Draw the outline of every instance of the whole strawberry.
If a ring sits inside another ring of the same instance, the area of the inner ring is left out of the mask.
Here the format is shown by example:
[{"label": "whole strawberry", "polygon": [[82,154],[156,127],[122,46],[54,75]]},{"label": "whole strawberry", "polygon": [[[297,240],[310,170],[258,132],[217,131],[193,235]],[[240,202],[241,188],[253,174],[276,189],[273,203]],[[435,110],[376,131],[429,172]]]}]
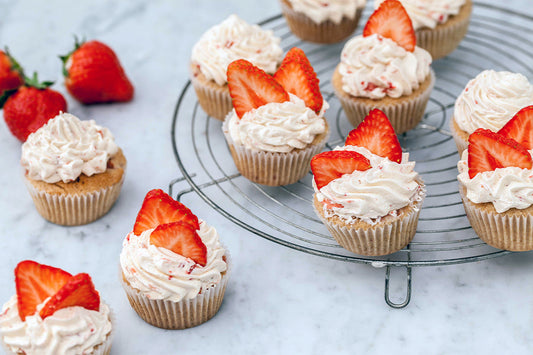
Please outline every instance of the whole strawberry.
[{"label": "whole strawberry", "polygon": [[73,97],[85,104],[112,102],[121,102],[130,101],[133,97],[134,89],[131,83],[127,77],[120,63],[118,58],[112,49],[106,45],[98,41],[93,41],[85,42],[80,44],[76,41],[75,49],[71,53],[60,57],[64,63],[63,70],[65,77],[65,84],[67,89]]},{"label": "whole strawberry", "polygon": [[0,49],[0,107],[7,98],[9,92],[16,89],[21,86],[24,82],[23,76],[23,70],[17,62],[9,53],[6,47],[5,52]]},{"label": "whole strawberry", "polygon": [[25,84],[7,99],[4,105],[4,119],[12,134],[22,142],[26,141],[27,137],[49,121],[48,120],[54,117],[61,112],[67,112],[67,103],[62,94],[49,88],[54,82],[38,82],[37,73],[31,79],[25,78]]}]

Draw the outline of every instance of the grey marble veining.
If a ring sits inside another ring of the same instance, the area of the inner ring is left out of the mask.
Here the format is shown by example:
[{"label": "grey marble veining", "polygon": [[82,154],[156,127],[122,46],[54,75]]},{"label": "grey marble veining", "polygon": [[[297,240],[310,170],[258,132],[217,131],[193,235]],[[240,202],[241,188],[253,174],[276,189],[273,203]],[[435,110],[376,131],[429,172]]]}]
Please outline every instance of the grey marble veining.
[{"label": "grey marble veining", "polygon": [[[22,259],[31,259],[63,268],[72,273],[86,272],[91,275],[104,300],[110,304],[117,318],[112,354],[334,354],[533,354],[533,253],[523,253],[477,263],[439,267],[415,268],[413,272],[413,297],[410,305],[404,310],[392,310],[383,301],[384,269],[323,259],[279,246],[242,230],[213,210],[194,194],[185,195],[184,202],[216,228],[233,255],[234,268],[223,306],[215,318],[201,326],[183,331],[171,331],[154,328],[141,320],[130,307],[118,281],[118,260],[122,239],[130,231],[145,193],[152,188],[167,188],[169,182],[180,174],[172,152],[170,137],[171,116],[179,93],[187,79],[190,50],[203,32],[234,12],[250,22],[256,22],[280,12],[277,1],[218,0],[132,1],[12,1],[0,0],[0,46],[7,45],[28,72],[38,71],[42,79],[56,80],[54,88],[66,95],[70,112],[84,119],[94,119],[112,131],[128,160],[128,169],[122,194],[110,213],[95,223],[79,227],[62,227],[48,223],[37,214],[23,184],[19,165],[20,143],[10,135],[2,119],[0,123],[0,148],[3,170],[0,179],[2,194],[0,201],[0,302],[6,302],[15,291],[13,268]],[[99,39],[114,48],[136,89],[134,102],[123,104],[82,106],[68,95],[62,83],[59,55],[68,52],[73,44],[73,35]],[[394,299],[402,298],[404,291],[404,270],[396,270],[391,288]],[[505,1],[513,9],[531,11],[531,0]],[[187,188],[185,182],[174,189]]]}]

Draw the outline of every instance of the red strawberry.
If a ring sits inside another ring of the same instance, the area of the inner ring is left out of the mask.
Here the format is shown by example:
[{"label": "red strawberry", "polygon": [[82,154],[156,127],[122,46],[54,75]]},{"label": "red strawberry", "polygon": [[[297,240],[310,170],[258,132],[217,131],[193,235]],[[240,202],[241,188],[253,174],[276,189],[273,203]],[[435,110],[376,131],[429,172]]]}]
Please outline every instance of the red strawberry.
[{"label": "red strawberry", "polygon": [[198,218],[183,204],[173,199],[166,193],[159,189],[155,189],[148,192],[144,200],[141,208],[137,216],[134,226],[133,231],[135,235],[140,235],[143,231],[154,228],[162,224],[181,221],[189,225],[196,230],[199,229],[199,225]]},{"label": "red strawberry", "polygon": [[65,285],[72,276],[72,275],[58,268],[40,264],[30,260],[26,260],[19,263],[15,269],[15,279],[19,316],[23,322],[27,316],[32,315],[36,312],[36,307],[47,298],[53,295]]},{"label": "red strawberry", "polygon": [[350,132],[346,140],[346,145],[353,145],[367,148],[371,152],[382,157],[387,158],[392,161],[400,163],[402,158],[402,150],[400,144],[392,126],[386,115],[378,109],[372,109],[365,119],[359,125],[359,126]]},{"label": "red strawberry", "polygon": [[517,167],[525,169],[531,169],[533,165],[533,161],[527,149],[511,138],[507,138],[499,134],[486,129],[479,128],[469,136],[468,157],[469,177],[473,178],[479,173],[486,171],[491,171],[498,168],[513,167]]},{"label": "red strawberry", "polygon": [[288,93],[285,90],[274,78],[249,62],[243,59],[239,59],[229,64],[227,71],[228,86],[233,105],[238,116],[240,119],[246,112],[272,102],[284,102],[290,100]]},{"label": "red strawberry", "polygon": [[150,239],[150,243],[158,247],[162,247],[170,250],[175,253],[191,259],[196,263],[202,266],[205,266],[207,262],[207,248],[195,230],[185,223],[181,222],[173,222],[158,226],[151,234]]},{"label": "red strawberry", "polygon": [[5,52],[0,50],[0,109],[7,98],[8,92],[16,89],[21,86],[24,82],[24,77],[23,70],[17,62],[9,53],[8,49],[6,48]]},{"label": "red strawberry", "polygon": [[4,118],[7,125],[13,135],[21,141],[24,142],[30,134],[37,130],[51,119],[60,113],[67,111],[67,104],[62,94],[49,88],[54,82],[38,82],[37,74],[35,73],[32,79],[26,78],[26,84],[18,89],[13,95],[9,96],[4,106]]},{"label": "red strawberry", "polygon": [[355,170],[364,171],[371,168],[369,160],[359,153],[351,151],[327,151],[314,156],[311,161],[311,169],[314,175],[314,179],[318,189],[319,189],[326,185],[331,181],[340,177],[345,174],[349,174],[355,171]]},{"label": "red strawberry", "polygon": [[60,56],[64,64],[63,71],[65,78],[65,84],[67,89],[76,99],[85,104],[112,102],[122,102],[129,101],[133,98],[134,88],[125,73],[114,51],[106,45],[98,41],[93,41],[85,42],[80,44],[76,41],[75,49],[70,53],[64,56]]},{"label": "red strawberry", "polygon": [[525,107],[515,114],[515,116],[503,127],[498,131],[498,133],[508,138],[513,139],[522,145],[529,150],[533,149],[533,105]]},{"label": "red strawberry", "polygon": [[66,284],[51,297],[44,306],[39,313],[42,319],[44,319],[53,314],[58,310],[69,307],[77,306],[85,308],[89,310],[99,311],[100,303],[100,298],[99,294],[96,290],[89,275],[85,273],[80,273],[70,278]]},{"label": "red strawberry", "polygon": [[380,35],[391,39],[408,51],[413,52],[416,45],[416,35],[411,20],[409,16],[400,2],[396,0],[387,0],[380,5],[380,6],[369,18],[363,32],[363,36],[366,37],[376,33]]},{"label": "red strawberry", "polygon": [[295,95],[304,100],[306,105],[317,113],[322,109],[323,99],[319,86],[319,81],[316,74],[304,52],[301,48],[293,47],[286,55],[277,71],[274,75],[274,79],[280,83],[286,91]]}]

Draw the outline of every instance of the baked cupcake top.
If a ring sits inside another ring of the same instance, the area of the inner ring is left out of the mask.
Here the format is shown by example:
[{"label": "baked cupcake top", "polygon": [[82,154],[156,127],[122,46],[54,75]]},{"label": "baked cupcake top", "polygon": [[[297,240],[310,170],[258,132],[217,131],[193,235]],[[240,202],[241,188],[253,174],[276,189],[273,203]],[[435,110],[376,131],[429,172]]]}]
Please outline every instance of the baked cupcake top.
[{"label": "baked cupcake top", "polygon": [[340,23],[344,16],[352,20],[355,16],[357,8],[363,8],[366,4],[366,0],[288,0],[293,9],[304,14],[317,24],[330,20],[336,24]]},{"label": "baked cupcake top", "polygon": [[88,176],[105,172],[109,158],[117,153],[118,149],[113,136],[108,129],[97,125],[94,120],[82,121],[75,116],[67,113],[61,113],[29,136],[27,140],[22,146],[22,153],[21,164],[24,169],[28,178],[35,180],[41,180],[48,183],[53,183],[61,181],[66,183],[76,180],[82,173]]},{"label": "baked cupcake top", "polygon": [[468,149],[463,152],[462,158],[458,163],[458,180],[466,189],[466,198],[475,203],[491,203],[499,214],[512,208],[523,209],[530,207],[533,203],[533,131],[532,127],[533,119],[533,105],[522,109],[497,133],[480,128],[470,135]]},{"label": "baked cupcake top", "polygon": [[126,236],[120,256],[120,263],[123,276],[130,286],[137,290],[150,299],[161,299],[177,302],[184,299],[191,299],[219,283],[223,275],[228,269],[225,249],[220,243],[218,234],[215,229],[192,214],[189,209],[160,190],[152,190],[146,196],[136,221],[133,231]]},{"label": "baked cupcake top", "polygon": [[221,23],[209,29],[193,47],[191,61],[208,80],[213,80],[219,85],[225,85],[227,81],[226,73],[228,65],[233,61],[243,58],[269,73],[275,72],[283,54],[280,44],[281,39],[275,36],[272,31],[262,29],[256,25],[250,25],[236,15],[231,15]]},{"label": "baked cupcake top", "polygon": [[317,200],[322,203],[325,217],[339,216],[346,224],[354,223],[360,220],[370,224],[378,223],[386,215],[396,215],[398,210],[404,207],[416,204],[424,199],[425,191],[418,174],[414,170],[415,162],[408,161],[408,153],[402,153],[399,143],[392,127],[386,116],[376,109],[371,111],[362,123],[350,133],[344,147],[336,147],[334,151],[320,153],[311,160],[311,168],[314,174],[313,185]]},{"label": "baked cupcake top", "polygon": [[234,144],[243,145],[248,149],[282,153],[304,148],[313,142],[316,136],[326,132],[326,123],[323,117],[324,112],[329,106],[323,99],[319,89],[317,77],[302,49],[293,48],[287,54],[273,78],[250,63],[242,60],[234,62],[228,68],[229,87],[233,102],[234,109],[226,118],[223,128],[226,134],[230,136]]},{"label": "baked cupcake top", "polygon": [[[450,16],[458,14],[462,6],[465,4],[466,0],[399,0],[404,7],[412,21],[414,29],[417,30],[421,28],[429,28],[434,29],[439,24],[445,23]],[[377,9],[384,0],[375,0],[374,7]]]},{"label": "baked cupcake top", "polygon": [[485,70],[480,73],[473,79],[469,81],[465,88],[456,100],[454,110],[454,119],[458,126],[469,134],[473,133],[476,129],[481,128],[497,131],[503,127],[522,107],[533,104],[533,85],[531,85],[526,77],[518,73],[513,73],[506,71],[497,72],[493,70]]},{"label": "baked cupcake top", "polygon": [[431,55],[425,50],[416,46],[416,36],[410,19],[400,2],[393,0],[387,0],[370,16],[361,36],[356,36],[346,43],[341,54],[338,70],[341,76],[343,91],[353,96],[375,99],[381,99],[385,97],[397,98],[410,94],[417,89],[430,73]]},{"label": "baked cupcake top", "polygon": [[17,267],[15,271],[17,294],[4,304],[0,316],[0,333],[4,344],[15,353],[23,352],[28,355],[47,355],[64,354],[68,355],[89,354],[97,347],[103,344],[111,334],[112,326],[109,307],[101,301],[99,295],[87,274],[80,274],[73,276],[63,270],[29,261],[22,261]]}]

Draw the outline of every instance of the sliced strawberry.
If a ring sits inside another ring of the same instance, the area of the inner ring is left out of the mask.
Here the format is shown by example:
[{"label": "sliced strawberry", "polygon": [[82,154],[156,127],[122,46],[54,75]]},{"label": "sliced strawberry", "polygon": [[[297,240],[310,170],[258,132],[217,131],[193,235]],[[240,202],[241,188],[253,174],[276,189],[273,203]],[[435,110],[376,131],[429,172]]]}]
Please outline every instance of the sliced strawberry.
[{"label": "sliced strawberry", "polygon": [[513,139],[522,145],[529,150],[533,149],[533,105],[522,108],[519,112],[518,111],[515,115],[507,124],[498,131],[498,133],[508,138]]},{"label": "sliced strawberry", "polygon": [[72,275],[58,268],[40,264],[30,260],[26,260],[19,263],[15,269],[15,276],[18,310],[21,320],[24,321],[26,316],[33,315],[36,311],[37,306],[43,302],[47,298],[53,295],[66,284]]},{"label": "sliced strawberry", "polygon": [[469,136],[468,157],[469,177],[473,178],[479,173],[486,171],[491,171],[498,168],[513,167],[517,167],[525,169],[531,169],[533,165],[533,161],[527,149],[511,138],[507,138],[499,134],[486,129],[479,128]]},{"label": "sliced strawberry", "polygon": [[183,204],[173,199],[167,194],[160,189],[155,189],[148,192],[144,200],[141,208],[137,216],[134,226],[133,231],[135,235],[140,235],[143,231],[155,228],[159,225],[179,221],[189,224],[194,230],[199,229],[199,225],[198,218]]},{"label": "sliced strawberry", "polygon": [[295,95],[302,99],[308,107],[317,113],[321,110],[323,103],[323,98],[319,86],[319,81],[316,74],[303,50],[294,46],[286,55],[277,71],[274,75],[274,79],[281,84],[286,91]]},{"label": "sliced strawberry", "polygon": [[100,298],[99,294],[96,290],[92,281],[89,275],[85,273],[80,273],[70,278],[67,283],[50,298],[41,310],[40,313],[41,318],[43,319],[55,313],[56,311],[64,308],[77,306],[85,308],[89,310],[99,311],[100,303]]},{"label": "sliced strawberry", "polygon": [[327,151],[314,156],[311,161],[311,169],[314,175],[314,179],[318,189],[319,189],[326,185],[331,181],[340,177],[345,174],[350,174],[356,170],[363,171],[371,168],[369,160],[359,153],[351,151]]},{"label": "sliced strawberry", "polygon": [[290,100],[288,93],[285,90],[274,78],[249,62],[243,59],[239,59],[229,64],[227,71],[228,86],[232,100],[233,106],[240,119],[246,112],[272,102],[277,102],[281,103]]},{"label": "sliced strawberry", "polygon": [[410,18],[406,11],[400,2],[396,0],[386,0],[374,12],[369,18],[363,32],[363,36],[366,37],[374,34],[378,34],[384,37],[391,39],[408,51],[413,52],[416,45],[416,35]]},{"label": "sliced strawberry", "polygon": [[400,144],[393,128],[386,115],[378,109],[372,109],[365,119],[359,125],[359,126],[350,132],[346,140],[346,145],[353,145],[367,148],[370,152],[395,162],[400,163],[402,158],[402,150]]},{"label": "sliced strawberry", "polygon": [[150,239],[150,243],[158,247],[162,247],[170,250],[175,253],[191,259],[198,264],[202,266],[205,266],[207,262],[207,248],[195,230],[188,225],[182,222],[173,222],[158,226],[151,234]]}]

